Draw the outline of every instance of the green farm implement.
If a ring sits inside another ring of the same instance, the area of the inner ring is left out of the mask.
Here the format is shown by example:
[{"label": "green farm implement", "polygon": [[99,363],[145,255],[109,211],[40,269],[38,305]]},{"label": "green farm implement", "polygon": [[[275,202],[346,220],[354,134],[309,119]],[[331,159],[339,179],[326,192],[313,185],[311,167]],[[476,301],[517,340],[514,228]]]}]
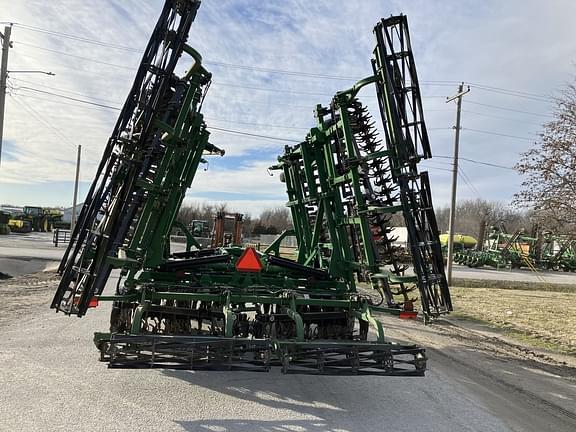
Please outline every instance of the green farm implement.
[{"label": "green farm implement", "polygon": [[497,268],[519,268],[533,265],[533,260],[531,254],[537,239],[523,235],[523,231],[519,230],[510,235],[503,227],[499,228],[494,227],[488,236],[482,249],[478,250],[462,250],[454,254],[454,262],[472,267],[491,266]]},{"label": "green farm implement", "polygon": [[464,249],[454,253],[454,262],[471,267],[489,266],[497,268],[521,268],[525,267],[529,269],[574,271],[576,270],[576,243],[573,239],[563,236],[553,235],[549,233],[543,233],[535,237],[525,235],[522,230],[518,230],[512,234],[507,233],[504,227],[493,228],[482,248],[478,250]]},{"label": "green farm implement", "polygon": [[576,241],[571,237],[559,235],[554,235],[551,233],[547,232],[541,234],[531,251],[531,256],[537,267],[542,269],[560,271],[576,271]]},{"label": "green farm implement", "polygon": [[[203,67],[201,57],[186,41],[200,2],[192,0],[167,0],[101,161],[60,266],[61,281],[51,305],[55,310],[79,317],[106,300],[112,303],[109,332],[94,334],[102,359],[113,368],[168,368],[265,371],[277,366],[285,373],[354,375],[423,376],[427,364],[423,347],[389,342],[375,313],[415,316],[413,292],[417,294],[425,321],[452,310],[427,174],[418,170],[419,161],[431,157],[406,17],[399,16],[381,20],[374,29],[373,74],[334,96],[327,106],[316,105],[316,124],[298,145],[287,147],[272,168],[285,183],[294,226],[262,253],[234,244],[195,248],[192,233],[185,252],[171,252],[169,240],[183,198],[206,155],[223,155],[223,151],[210,143],[209,130],[200,111],[212,75]],[[391,232],[390,215],[402,213],[408,230],[413,272],[398,262]],[[357,95],[366,87],[375,89],[385,135],[381,141],[367,111]],[[296,236],[299,256],[294,261],[279,255],[279,243],[287,234]],[[174,74],[181,59],[194,63],[182,76]],[[357,282],[364,282],[370,290],[359,289]],[[240,238],[241,228],[237,228],[233,238]]]}]

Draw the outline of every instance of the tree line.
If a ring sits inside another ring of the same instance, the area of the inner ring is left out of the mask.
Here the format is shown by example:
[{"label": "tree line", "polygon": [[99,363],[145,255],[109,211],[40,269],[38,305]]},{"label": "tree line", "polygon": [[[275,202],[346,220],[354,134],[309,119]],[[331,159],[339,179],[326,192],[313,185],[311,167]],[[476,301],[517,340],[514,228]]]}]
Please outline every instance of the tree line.
[{"label": "tree line", "polygon": [[[521,229],[532,236],[546,231],[576,239],[576,80],[574,79],[555,97],[551,97],[554,107],[552,120],[544,124],[538,138],[529,150],[521,154],[515,169],[522,175],[523,179],[520,189],[515,195],[511,205],[480,200],[471,200],[462,202],[457,206],[455,226],[456,232],[479,236],[482,224],[493,225],[504,224],[509,233]],[[436,211],[439,227],[443,232],[448,229],[449,208],[441,208]]]},{"label": "tree line", "polygon": [[[546,228],[534,211],[519,208],[501,202],[478,199],[465,200],[458,203],[455,218],[455,233],[469,235],[478,239],[485,235],[484,230],[488,230],[492,227],[502,228],[511,233],[522,229],[527,235],[537,235],[537,230],[541,230]],[[264,234],[278,234],[292,226],[289,210],[283,206],[265,210],[257,217],[253,217],[249,214],[244,214],[243,232],[245,236],[250,236]],[[219,212],[232,213],[227,204],[195,203],[184,203],[179,212],[178,220],[189,226],[193,220],[201,220],[208,221],[211,227],[215,216]],[[448,232],[449,216],[449,206],[435,208],[439,231],[443,233]],[[404,226],[404,219],[400,213],[393,215],[390,224],[399,227]]]},{"label": "tree line", "polygon": [[[522,230],[529,235],[537,235],[537,232],[540,228],[533,216],[532,212],[517,208],[498,201],[488,201],[481,199],[462,200],[456,207],[454,233],[469,235],[479,240],[484,237],[487,231],[489,232],[491,227],[495,227],[499,229],[503,229],[507,232],[512,233],[518,230]],[[442,234],[448,232],[450,207],[438,207],[435,211],[439,230]]]},{"label": "tree line", "polygon": [[576,228],[576,81],[573,82],[567,85],[561,95],[553,99],[554,103],[553,120],[544,124],[543,129],[538,140],[531,149],[521,155],[520,159],[515,168],[524,176],[520,191],[515,195],[515,203],[518,207],[532,210],[534,218],[553,231],[575,236]]},{"label": "tree line", "polygon": [[[476,238],[483,237],[483,229],[490,226],[503,227],[510,233],[522,229],[529,235],[535,235],[539,232],[548,231],[576,238],[576,81],[566,86],[561,95],[553,99],[555,106],[553,120],[544,124],[542,132],[532,148],[520,155],[520,159],[515,168],[523,177],[521,188],[510,205],[503,203],[478,199],[461,201],[457,206],[455,218],[455,232],[470,235]],[[290,212],[284,206],[263,211],[260,216],[254,218],[245,214],[244,235],[277,234],[291,226]],[[180,208],[179,219],[187,225],[194,219],[211,221],[218,211],[228,211],[227,204],[189,203]],[[440,207],[435,209],[440,232],[448,232],[449,207]],[[391,226],[403,226],[403,220],[401,215],[395,213],[391,220]]]}]

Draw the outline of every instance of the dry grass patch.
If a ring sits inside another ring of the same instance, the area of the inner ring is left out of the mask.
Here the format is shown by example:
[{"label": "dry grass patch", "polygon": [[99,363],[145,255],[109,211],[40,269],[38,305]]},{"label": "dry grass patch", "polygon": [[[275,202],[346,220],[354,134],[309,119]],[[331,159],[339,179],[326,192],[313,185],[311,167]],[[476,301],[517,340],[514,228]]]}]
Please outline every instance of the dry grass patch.
[{"label": "dry grass patch", "polygon": [[512,337],[547,348],[556,349],[566,353],[576,355],[576,293],[571,293],[475,288],[451,288],[452,298],[455,311],[454,315],[484,321],[496,326],[507,330]]}]

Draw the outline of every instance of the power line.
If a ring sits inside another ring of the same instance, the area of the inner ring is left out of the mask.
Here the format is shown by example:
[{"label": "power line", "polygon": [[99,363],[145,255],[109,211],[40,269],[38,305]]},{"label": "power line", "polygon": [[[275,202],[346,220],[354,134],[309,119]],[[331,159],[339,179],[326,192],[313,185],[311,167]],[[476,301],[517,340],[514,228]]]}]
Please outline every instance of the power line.
[{"label": "power line", "polygon": [[65,56],[71,57],[94,63],[99,64],[110,66],[127,70],[134,71],[135,68],[121,65],[113,63],[106,62],[90,58],[76,55],[64,52],[65,51],[51,49],[32,44],[18,41],[13,41],[20,45],[24,45],[36,49],[53,53],[59,54]]},{"label": "power line", "polygon": [[[94,102],[64,95],[30,87],[22,86],[17,89],[36,92],[53,96],[76,102],[119,111],[121,108]],[[265,127],[271,127],[293,129],[309,130],[311,128],[280,125],[261,124],[255,123],[234,121],[218,119],[213,119],[214,121],[218,121]],[[534,141],[529,138],[482,130],[467,128],[463,129],[474,132],[499,136],[530,141]],[[430,128],[427,130],[451,130],[451,128]],[[211,127],[211,129],[219,130],[217,128]]]},{"label": "power line", "polygon": [[494,105],[486,104],[473,101],[467,100],[467,103],[482,106],[498,109],[508,111],[521,113],[540,117],[553,117],[553,116],[546,114],[537,113],[520,110],[518,110],[511,108]]},{"label": "power line", "polygon": [[432,165],[426,161],[425,163],[423,160],[423,164],[422,167],[424,170],[433,169],[439,170],[447,172],[452,172],[452,170],[451,169],[439,166]]},{"label": "power line", "polygon": [[[344,80],[348,81],[352,80],[357,81],[366,77],[354,76],[348,76],[332,75],[319,73],[298,71],[281,69],[277,69],[246,65],[221,62],[205,61],[204,64],[246,70],[253,70],[253,71],[279,74],[315,78],[338,80]],[[450,86],[458,82],[454,81],[436,81],[433,80],[429,81],[420,81],[420,84],[435,86]],[[443,97],[442,95],[437,97]]]},{"label": "power line", "polygon": [[[102,104],[95,103],[90,101],[71,97],[30,87],[20,86],[15,90],[25,90],[37,92],[69,100],[102,108],[116,110],[120,110],[120,108]],[[289,129],[305,130],[307,131],[311,129],[311,127],[299,127],[283,125],[278,125],[257,123],[236,121],[207,117],[206,119],[210,121],[241,124],[246,125],[264,127],[269,127]],[[33,96],[19,95],[25,97],[31,97]],[[50,100],[43,98],[38,98],[42,100]],[[217,128],[211,127],[209,129],[215,129]],[[67,105],[76,105],[68,103]]]},{"label": "power line", "polygon": [[51,92],[33,88],[31,87],[21,86],[18,90],[26,90],[46,94],[65,99],[75,101],[81,103],[97,106],[114,110],[119,111],[121,110],[121,108],[89,101],[72,97]]},{"label": "power line", "polygon": [[122,45],[104,42],[93,39],[75,35],[71,34],[44,29],[39,27],[22,24],[14,23],[14,26],[22,28],[28,30],[40,33],[59,37],[77,41],[99,46],[117,49],[141,54],[144,51],[139,49]]},{"label": "power line", "polygon": [[544,103],[550,103],[553,101],[549,98],[544,99],[544,98],[528,96],[520,94],[512,93],[511,92],[494,90],[486,88],[470,85],[470,87],[475,88],[482,91],[486,91],[498,94],[522,98],[531,100]]},{"label": "power line", "polygon": [[[350,76],[332,75],[319,73],[278,69],[223,62],[209,61],[204,61],[205,64],[214,66],[261,72],[313,78],[340,80],[358,80],[362,77],[354,76]],[[114,48],[136,53],[140,53],[143,51],[131,47],[105,42],[83,37],[21,24],[15,24],[18,26],[30,30],[92,44],[102,46]],[[469,85],[480,90],[513,96],[522,97],[545,102],[550,102],[550,97],[545,95],[491,86],[475,83],[469,83]],[[23,42],[16,42],[33,48],[68,56],[92,62],[130,70],[131,68],[125,66],[67,53],[61,51]],[[458,81],[440,80],[420,81],[422,85],[442,86],[451,86]]]},{"label": "power line", "polygon": [[[461,111],[468,113],[486,117],[504,120],[517,122],[532,125],[538,126],[542,126],[542,124],[538,123],[529,122],[522,120],[512,118],[508,117],[498,116],[487,114],[469,110],[464,110],[464,109]],[[425,111],[429,111],[431,110],[427,110]]]},{"label": "power line", "polygon": [[[274,73],[279,73],[289,75],[343,80],[358,79],[357,77],[331,75],[315,73],[264,68],[230,63],[218,62],[204,62],[207,64],[212,64],[218,66]],[[469,84],[474,87],[482,90],[514,96],[545,99],[548,103],[550,100],[547,96],[526,92],[501,88],[474,83]],[[219,85],[253,90],[317,96],[334,96],[331,94],[266,88],[229,83],[221,83],[215,82],[216,86]],[[86,57],[71,54],[58,50],[47,48],[32,44],[21,42],[16,42],[23,45],[42,50],[72,57],[100,64],[121,68],[127,70],[133,70],[133,68],[113,63],[106,62]],[[469,101],[471,103],[511,111],[532,115],[541,115],[524,111]],[[446,86],[452,85],[453,81],[422,81],[423,85]],[[103,42],[92,40],[95,43],[113,46],[115,44],[108,44]],[[70,36],[59,32],[49,32],[52,34]],[[429,96],[425,98],[440,98],[444,96]],[[484,115],[480,113],[475,113],[478,115]]]},{"label": "power line", "polygon": [[[247,136],[254,138],[273,140],[296,143],[300,143],[303,141],[278,137],[258,134],[251,133],[243,131],[221,128],[212,126],[208,129],[224,133]],[[492,163],[461,157],[459,159],[469,162],[498,168],[511,170],[515,171],[514,168]],[[69,140],[50,124],[46,122],[37,115],[35,115],[39,121],[40,121],[57,132],[62,137],[71,145],[75,147]],[[453,159],[450,156],[436,155],[434,157],[445,159]],[[435,167],[431,166],[430,168],[446,171],[451,171],[450,169]],[[15,100],[20,103],[16,98]]]},{"label": "power line", "polygon": [[[65,89],[55,87],[36,82],[11,78],[15,81],[22,82],[39,86],[64,93],[69,93],[87,98],[110,103],[121,103],[118,101],[112,101],[107,99],[99,98],[89,95]],[[315,95],[326,96],[334,96],[327,93],[317,93],[299,92],[288,90],[282,90],[248,86],[244,86],[239,84],[227,83],[215,83],[216,86],[220,85],[234,87],[259,90],[277,92]],[[311,105],[300,105],[277,102],[272,103],[268,102],[250,101],[250,103],[266,105],[267,106],[272,106],[277,105],[308,109],[312,110],[314,107]],[[444,109],[429,109],[425,112],[442,111],[449,111]],[[19,87],[22,88],[26,88],[31,89],[31,87]],[[110,107],[113,109],[118,109],[114,107]],[[444,96],[436,96],[440,98]]]},{"label": "power line", "polygon": [[65,105],[83,109],[96,110],[100,111],[105,110],[109,112],[109,108],[90,106],[82,104],[64,101],[46,97],[42,97],[29,94],[17,94],[16,96],[19,98],[33,99],[38,100],[46,101],[50,103],[57,104]]},{"label": "power line", "polygon": [[18,78],[11,78],[12,81],[21,82],[50,89],[55,90],[59,92],[71,94],[84,97],[84,98],[93,99],[98,101],[112,103],[116,103],[120,104],[120,101],[113,101],[106,99],[96,97],[82,93],[56,87],[36,82],[25,80]]},{"label": "power line", "polygon": [[[206,117],[206,120],[218,122],[230,123],[262,127],[268,127],[288,129],[303,130],[307,131],[311,129],[311,127],[301,127],[278,125],[236,121],[215,118],[209,117],[211,118]],[[103,108],[108,109],[119,110],[119,108],[109,106],[100,104],[96,104],[89,101],[71,98],[74,101],[90,105],[94,105],[98,108]],[[33,90],[62,98],[71,99],[64,96],[49,92],[45,92],[41,90],[35,89]],[[28,95],[18,95],[21,97],[29,97],[42,100],[50,101],[50,99],[36,97]],[[54,102],[61,103],[72,106],[77,106],[77,104],[58,101],[51,101]],[[20,87],[19,89],[28,90],[32,88]],[[210,129],[220,130],[219,129],[210,125]],[[273,139],[280,139],[282,138],[267,137]],[[241,131],[235,131],[239,133]]]},{"label": "power line", "polygon": [[[284,89],[268,88],[252,86],[247,86],[233,83],[229,83],[214,81],[214,86],[224,86],[236,88],[240,88],[253,90],[273,92],[288,94],[296,94],[318,96],[325,96],[332,97],[335,95],[328,93],[306,92],[301,91]],[[436,98],[443,98],[446,96],[440,95],[433,95],[431,96],[424,96],[423,99]],[[376,98],[376,96],[363,96],[366,97]]]},{"label": "power line", "polygon": [[480,193],[471,180],[465,172],[460,166],[458,171],[458,173],[466,184],[467,184],[471,191],[478,196],[478,198],[482,199],[482,197]]},{"label": "power line", "polygon": [[[95,76],[99,78],[103,79],[107,81],[109,78],[103,78],[103,75],[107,75],[116,78],[118,77],[118,72],[113,70],[109,68],[101,68],[98,70],[81,69],[78,67],[71,67],[67,66],[68,62],[61,62],[57,63],[52,66],[52,69],[57,71],[61,69],[67,71],[69,71],[84,78],[86,74],[87,75]],[[25,57],[36,60],[37,56],[30,53],[25,54],[15,50],[14,54],[21,57]],[[133,71],[137,70],[134,67]]]},{"label": "power line", "polygon": [[[224,62],[208,61],[203,62],[208,65],[260,72],[325,79],[340,80],[358,80],[364,77],[333,75],[320,73],[269,68]],[[141,54],[143,50],[123,45],[98,40],[81,36],[50,30],[35,26],[16,23],[14,25],[23,29],[86,43],[98,46],[106,47]],[[475,83],[469,83],[469,85],[480,90],[511,96],[520,97],[543,102],[551,102],[551,97],[546,95]],[[61,51],[22,42],[17,42],[30,47],[73,57],[84,60],[129,70],[133,69],[125,66],[67,53]],[[459,82],[456,81],[443,80],[420,81],[422,85],[440,86],[451,86]]]},{"label": "power line", "polygon": [[209,127],[209,130],[215,130],[220,132],[238,135],[243,135],[258,138],[270,140],[275,140],[296,143],[301,143],[303,140],[296,140],[270,136],[251,133],[235,130],[226,129],[222,128],[214,127]]},{"label": "power line", "polygon": [[[245,125],[261,127],[283,128],[284,129],[304,130],[307,131],[311,129],[310,127],[304,127],[286,126],[270,124],[266,124],[249,122],[245,122],[228,120],[209,117],[205,117],[205,119],[211,122],[213,121],[218,122],[238,124]],[[211,129],[214,127],[208,127]]]},{"label": "power line", "polygon": [[[76,102],[119,111],[121,108],[99,103],[51,92],[26,86],[21,86],[17,89],[36,92],[53,96]],[[311,128],[290,126],[278,125],[262,124],[246,122],[233,121],[217,119],[212,119],[215,121],[219,121],[242,124],[257,126],[282,128],[307,130]],[[534,141],[529,138],[506,134],[482,130],[467,128],[462,129],[474,132],[523,140]],[[430,128],[427,130],[449,130],[452,128]]]},{"label": "power line", "polygon": [[[210,65],[262,72],[316,78],[339,80],[358,80],[364,77],[342,76],[300,71],[294,71],[261,67],[221,62],[204,61],[205,65]],[[33,31],[91,44],[98,46],[108,47],[135,53],[141,53],[144,51],[132,47],[106,42],[61,32],[54,31],[34,26],[19,24],[13,24],[27,30]],[[18,43],[39,49],[79,58],[89,61],[105,64],[112,66],[126,68],[116,64],[110,64],[96,60],[65,53],[36,45],[20,42]],[[421,83],[432,85],[449,85],[449,81],[430,81]]]},{"label": "power line", "polygon": [[237,84],[214,81],[212,86],[216,87],[220,86],[238,88],[254,90],[261,91],[265,91],[279,93],[284,93],[305,95],[318,96],[328,96],[332,97],[333,94],[322,93],[310,92],[306,92],[293,90],[279,89],[271,88],[267,88],[252,86],[248,86]]},{"label": "power line", "polygon": [[[250,133],[243,131],[222,128],[211,126],[208,130],[213,130],[224,133],[247,136],[254,138],[260,139],[273,140],[296,143],[301,143],[303,140],[295,140],[272,136]],[[37,112],[31,113],[33,115],[46,126],[52,129],[62,138],[69,144],[75,148],[76,146],[66,137],[57,129],[42,119]],[[445,171],[451,171],[450,169],[431,166],[427,168]],[[19,103],[24,101],[19,101],[15,99]],[[26,105],[22,107],[26,109]],[[271,124],[266,126],[272,126]],[[436,157],[442,157],[441,155]],[[31,110],[33,109],[28,106]]]},{"label": "power line", "polygon": [[[58,91],[64,93],[68,93],[85,97],[86,98],[98,100],[106,102],[115,103],[121,104],[119,101],[111,101],[107,99],[98,98],[93,96],[82,93],[71,91],[73,90],[67,90],[46,85],[41,83],[19,79],[11,78],[12,80],[20,82],[24,82],[30,84]],[[288,106],[297,108],[308,109],[313,110],[314,106],[312,105],[301,105],[278,102],[269,103],[271,102],[252,101],[251,99],[250,104],[259,104],[269,106]],[[212,96],[219,99],[223,99],[217,95]],[[426,110],[429,111],[444,111],[442,110],[433,110]],[[230,102],[230,98],[226,98],[227,101]],[[211,98],[208,100],[212,100],[212,97]]]},{"label": "power line", "polygon": [[[301,105],[278,102],[276,101],[272,103],[268,102],[256,101],[250,100],[249,104],[255,104],[269,106],[286,106],[304,109],[308,109],[312,112],[314,108],[314,105]],[[222,98],[217,95],[213,95],[205,101],[208,103],[214,98],[221,99],[226,99],[229,104],[230,102],[230,98]],[[242,104],[246,105],[244,98]]]},{"label": "power line", "polygon": [[[333,97],[334,94],[325,93],[307,92],[284,89],[277,89],[243,85],[239,84],[231,83],[214,82],[213,87],[223,86],[262,91],[282,93],[285,94],[296,94],[316,96],[324,96]],[[102,100],[114,103],[120,103],[118,102],[110,101],[71,91],[52,87],[37,83],[34,84],[60,91],[75,94],[93,99]],[[39,91],[41,90],[23,86],[19,88],[35,91]],[[424,98],[443,98],[443,96],[428,96]],[[119,110],[117,107],[105,106],[112,109]],[[77,100],[82,103],[88,103],[85,101]],[[367,96],[371,98],[376,96]],[[61,95],[55,95],[57,96],[64,97]],[[19,80],[23,82],[25,80]],[[297,107],[303,107],[302,105]]]},{"label": "power line", "polygon": [[[87,104],[103,108],[115,110],[120,110],[120,108],[112,106],[72,97],[26,86],[19,86],[17,90],[33,91],[69,100],[80,103]],[[248,122],[236,121],[214,118],[207,118],[206,119],[211,121],[240,124],[245,125],[265,127],[269,127],[289,129],[306,130],[306,131],[311,129],[311,127],[267,124]],[[81,93],[79,93],[61,89],[36,83],[35,84],[63,92],[67,92],[91,98],[92,97]],[[441,128],[428,128],[428,130],[448,130],[452,129],[443,127]],[[22,80],[18,80],[22,82],[29,82]]]},{"label": "power line", "polygon": [[348,81],[353,80],[358,80],[362,78],[347,76],[339,76],[308,72],[303,72],[268,68],[262,67],[244,65],[220,62],[205,61],[204,64],[246,70],[254,70],[252,71],[271,73],[289,75],[306,77],[313,78],[317,78],[337,80],[344,80]]},{"label": "power line", "polygon": [[42,124],[50,129],[60,137],[64,142],[72,147],[76,150],[77,146],[66,136],[57,128],[53,125],[42,118],[40,114],[24,101],[18,99],[11,95],[11,97]]},{"label": "power line", "polygon": [[[433,160],[431,161],[434,162],[434,163],[446,166],[452,166],[452,162],[436,160]],[[422,159],[422,163],[429,163],[431,160],[432,159],[424,159],[423,161]],[[434,159],[435,156],[432,158],[433,159]]]},{"label": "power line", "polygon": [[473,189],[471,184],[465,177],[461,175],[461,171],[459,169],[458,174],[459,178],[465,183],[470,191],[471,192],[476,195],[481,199],[481,198]]},{"label": "power line", "polygon": [[443,171],[447,172],[451,172],[452,170],[444,168],[442,168],[431,166],[425,166],[427,167],[423,167],[426,171],[431,169],[432,170]]},{"label": "power line", "polygon": [[[340,76],[317,73],[276,69],[245,65],[221,62],[204,61],[204,64],[246,70],[253,70],[253,71],[305,77],[338,80],[360,80],[360,77],[344,76]],[[16,41],[16,43],[27,46],[32,48],[63,55],[91,62],[129,70],[135,70],[133,68],[113,63],[105,62],[91,58],[67,53],[61,50],[56,50],[24,42]],[[420,83],[424,85],[441,86],[448,86],[450,82],[430,81],[423,81]],[[55,36],[57,32],[49,32]],[[105,46],[109,46],[106,43],[102,42]]]},{"label": "power line", "polygon": [[514,96],[530,98],[534,100],[539,100],[545,102],[550,102],[552,98],[548,95],[533,93],[522,91],[505,88],[498,87],[485,85],[476,83],[468,83],[470,86],[481,90],[510,95],[510,96]]},{"label": "power line", "polygon": [[300,143],[304,140],[297,140],[271,136],[257,134],[241,131],[229,129],[219,128],[220,127],[209,126],[208,129],[210,130],[214,130],[226,133],[249,136],[257,138],[268,139],[283,141],[295,143]]},{"label": "power line", "polygon": [[461,129],[473,132],[486,134],[505,137],[510,138],[528,141],[532,141],[534,140],[530,138],[513,135],[511,135],[500,133],[482,130],[467,128],[463,128]]},{"label": "power line", "polygon": [[[459,160],[463,160],[472,163],[490,166],[515,171],[515,169],[511,167],[506,166],[487,162],[483,161],[478,161],[478,160],[461,157],[459,157]],[[453,159],[453,156],[437,155],[432,156],[435,157],[445,159]]]}]

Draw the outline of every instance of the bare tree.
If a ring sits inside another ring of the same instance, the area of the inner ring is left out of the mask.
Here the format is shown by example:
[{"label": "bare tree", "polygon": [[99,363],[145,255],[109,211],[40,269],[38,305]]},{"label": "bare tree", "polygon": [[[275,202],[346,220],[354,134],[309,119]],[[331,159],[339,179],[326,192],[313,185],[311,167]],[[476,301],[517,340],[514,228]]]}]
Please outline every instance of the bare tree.
[{"label": "bare tree", "polygon": [[[292,226],[291,216],[287,208],[281,207],[264,210],[259,217],[253,218],[248,214],[244,215],[243,232],[249,235],[253,233],[259,234],[263,233],[272,234],[277,234]],[[213,219],[217,212],[229,212],[228,208],[226,203],[213,204],[209,203],[187,202],[181,206],[178,216],[178,220],[188,226],[194,220],[202,220],[207,221],[212,225]]]},{"label": "bare tree", "polygon": [[287,208],[283,207],[276,207],[276,208],[264,210],[259,217],[258,222],[261,226],[268,228],[274,228],[274,232],[275,231],[279,233],[288,228],[292,225],[290,214]]},{"label": "bare tree", "polygon": [[[492,226],[503,227],[510,233],[523,229],[528,232],[532,227],[532,223],[527,213],[520,211],[500,202],[493,202],[480,199],[462,200],[457,206],[455,218],[455,231],[459,234],[464,234],[472,236],[480,240],[484,235],[485,229]],[[449,207],[436,209],[436,214],[440,232],[447,232],[448,228],[448,223]]]},{"label": "bare tree", "polygon": [[524,177],[520,191],[515,196],[515,204],[521,207],[532,209],[542,226],[557,232],[568,233],[574,232],[576,227],[576,83],[568,85],[562,95],[556,99],[556,103],[554,115],[555,119],[543,125],[543,131],[538,142],[528,151],[522,154],[516,168]]},{"label": "bare tree", "polygon": [[203,220],[211,222],[214,218],[216,213],[220,211],[223,212],[228,212],[227,203],[222,203],[216,204],[206,203],[190,202],[182,205],[179,210],[178,216],[178,220],[188,226],[193,220]]}]

